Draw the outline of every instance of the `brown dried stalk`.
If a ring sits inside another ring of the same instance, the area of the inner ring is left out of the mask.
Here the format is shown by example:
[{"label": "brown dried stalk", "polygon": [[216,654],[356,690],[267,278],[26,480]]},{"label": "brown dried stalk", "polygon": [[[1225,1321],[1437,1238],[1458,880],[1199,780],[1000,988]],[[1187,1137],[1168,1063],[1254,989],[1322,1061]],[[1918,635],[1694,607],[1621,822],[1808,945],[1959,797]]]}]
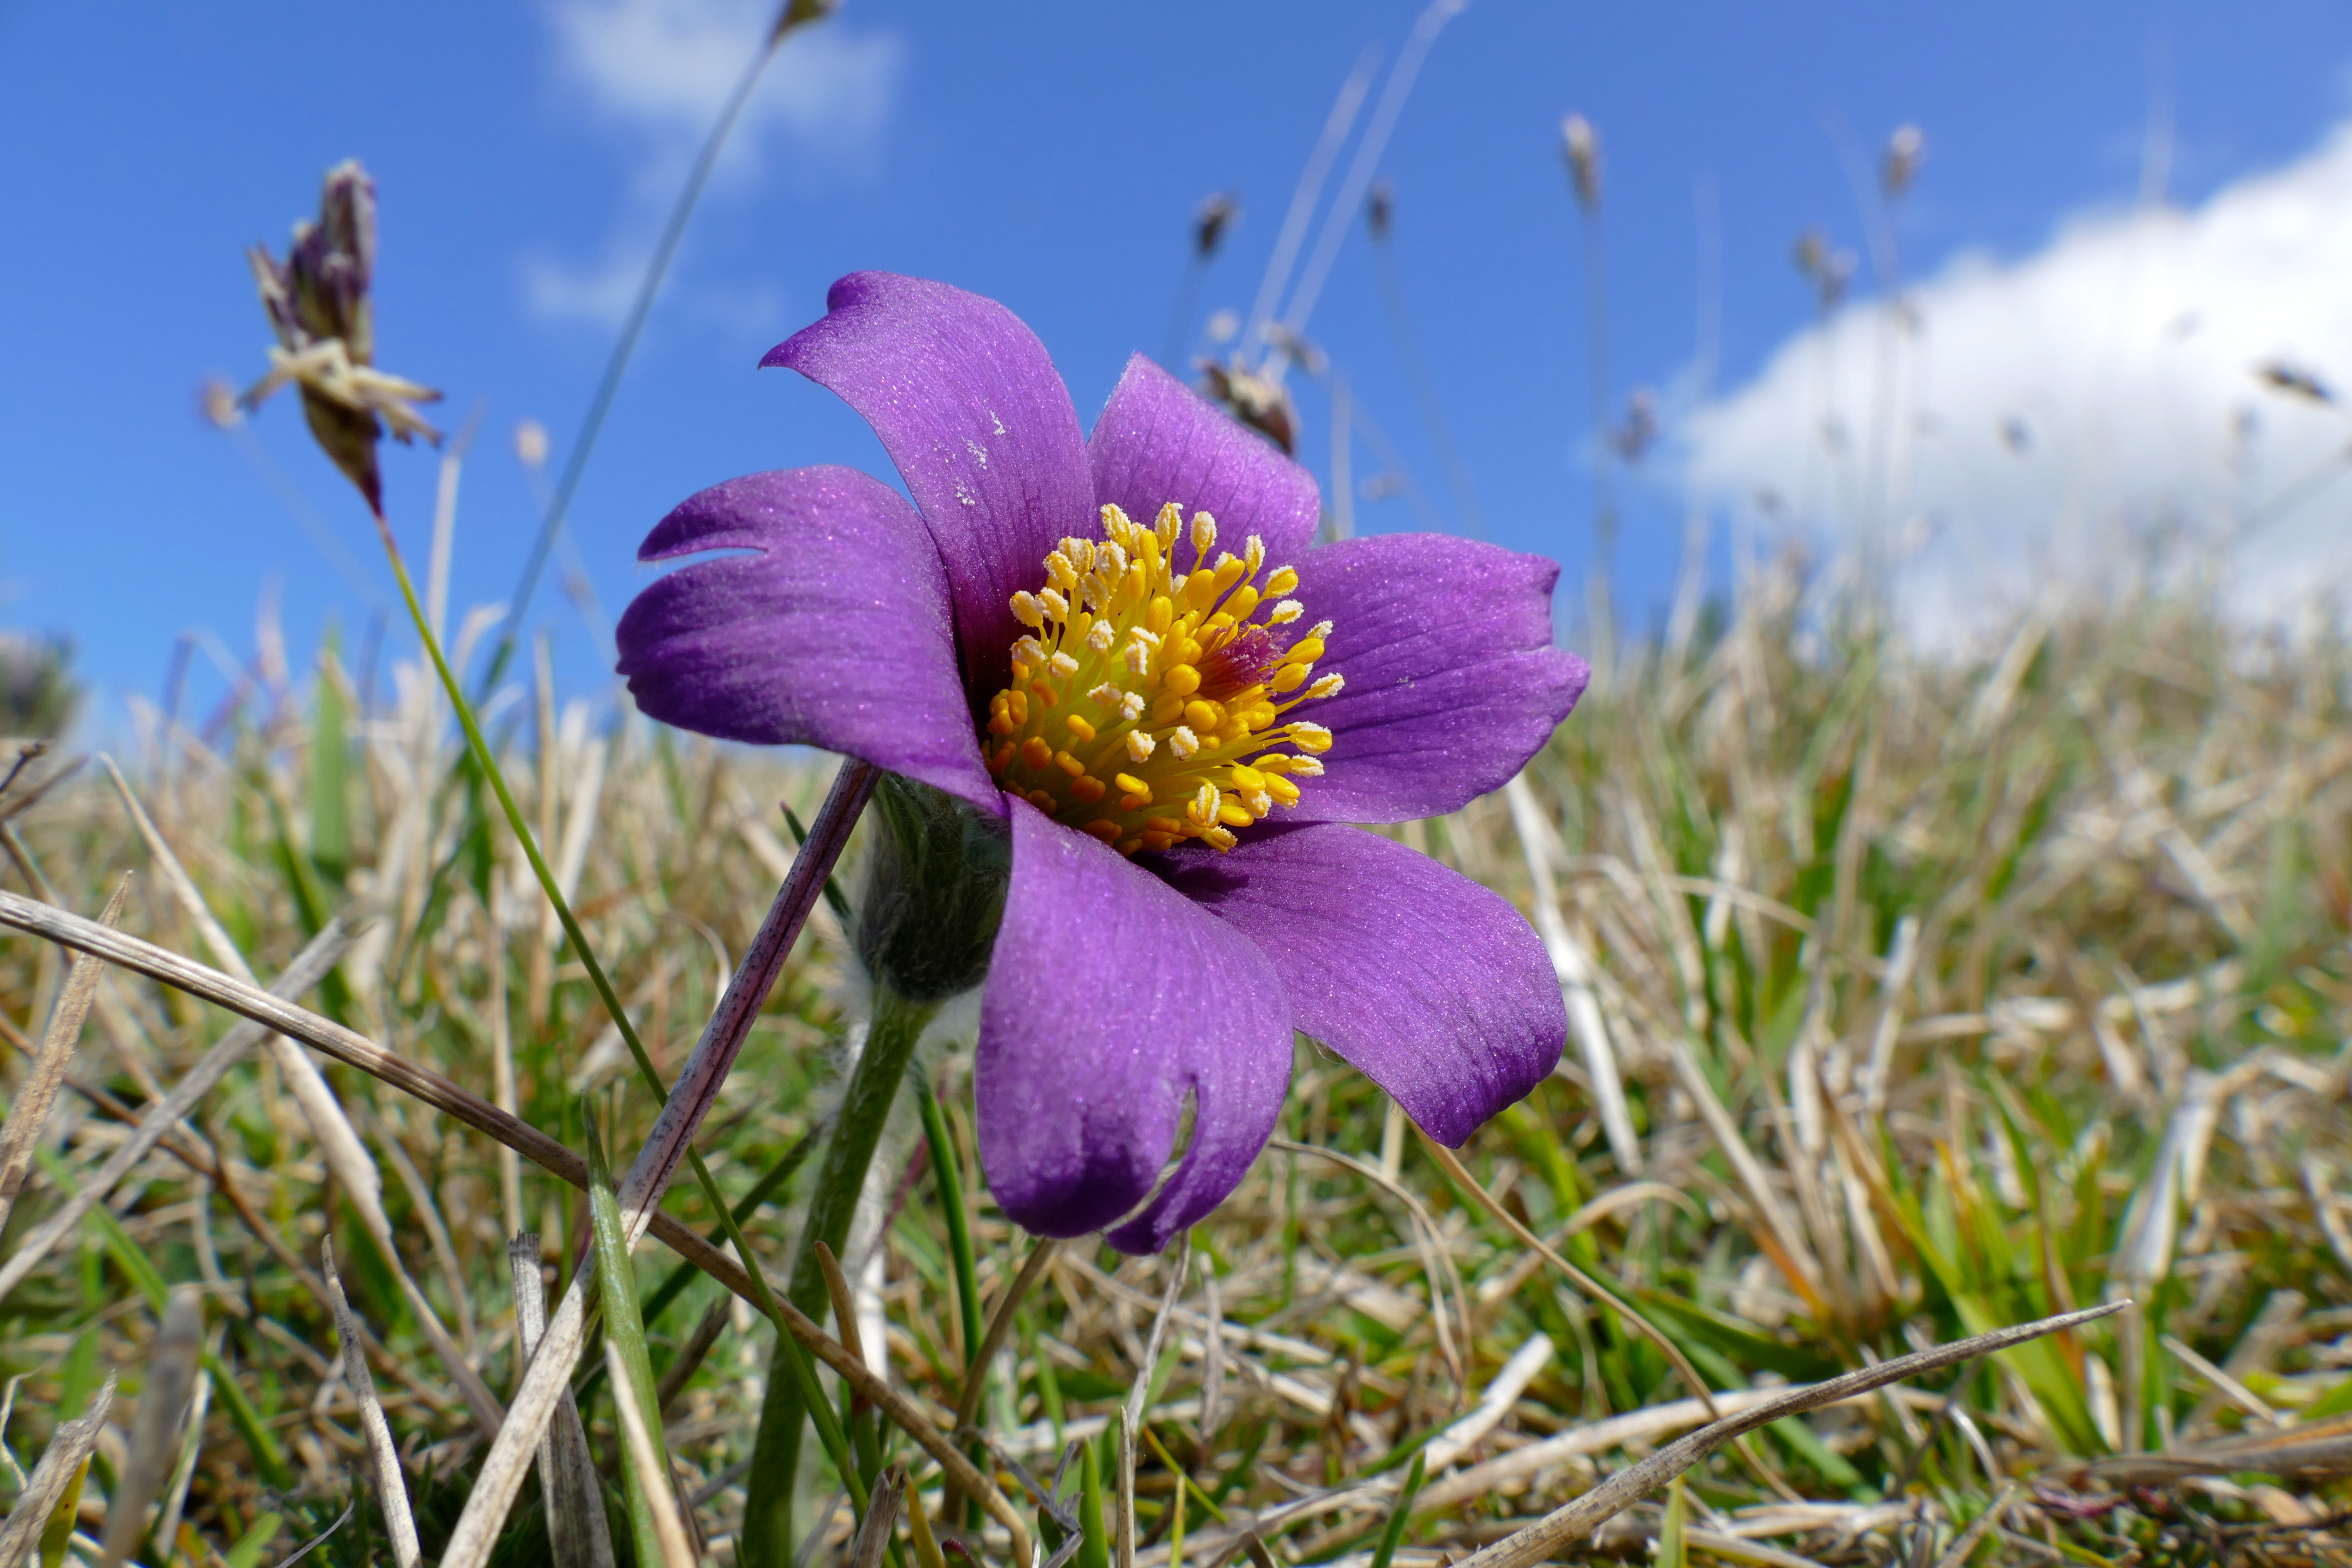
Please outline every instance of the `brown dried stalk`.
[{"label": "brown dried stalk", "polygon": [[[16,1196],[29,1172],[41,1134],[73,1057],[75,1045],[95,995],[101,967],[93,957],[76,958],[57,1002],[40,1049],[0,1132],[0,1227],[5,1226]],[[105,926],[113,927],[120,918],[131,879],[126,873],[100,919]]]},{"label": "brown dried stalk", "polygon": [[[257,1020],[424,1101],[501,1142],[578,1189],[587,1189],[586,1162],[577,1152],[446,1079],[338,1024],[200,963],[52,907],[0,889],[0,923],[111,962]],[[778,1304],[788,1331],[919,1443],[961,1490],[977,1497],[992,1517],[1006,1527],[1024,1561],[1028,1532],[1000,1489],[939,1432],[937,1425],[779,1296]],[[727,1289],[764,1310],[761,1293],[743,1267],[677,1218],[656,1208],[645,1217],[649,1233]]]},{"label": "brown dried stalk", "polygon": [[1895,1359],[1803,1388],[1701,1428],[1622,1471],[1533,1524],[1465,1558],[1459,1568],[1527,1568],[1571,1550],[1571,1544],[1644,1496],[1663,1487],[1735,1438],[1770,1423],[1906,1379],[1964,1363],[2063,1330],[2074,1328],[2118,1312],[2132,1303],[2117,1301],[1983,1334]]}]

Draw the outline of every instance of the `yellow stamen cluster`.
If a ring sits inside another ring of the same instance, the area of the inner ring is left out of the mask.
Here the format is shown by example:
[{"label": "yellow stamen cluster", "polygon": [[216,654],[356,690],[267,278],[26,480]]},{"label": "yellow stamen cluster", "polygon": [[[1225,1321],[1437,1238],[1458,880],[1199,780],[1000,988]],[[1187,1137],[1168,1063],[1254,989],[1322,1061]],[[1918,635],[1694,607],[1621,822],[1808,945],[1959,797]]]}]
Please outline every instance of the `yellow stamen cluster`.
[{"label": "yellow stamen cluster", "polygon": [[1129,855],[1198,838],[1223,851],[1235,844],[1234,832],[1299,799],[1298,779],[1318,776],[1332,736],[1323,726],[1286,717],[1301,703],[1338,693],[1341,676],[1311,677],[1331,626],[1325,621],[1279,648],[1275,630],[1300,619],[1297,572],[1285,565],[1266,574],[1263,541],[1250,536],[1242,555],[1212,552],[1218,535],[1213,517],[1195,511],[1188,526],[1197,564],[1190,574],[1173,574],[1173,551],[1188,527],[1173,501],[1146,528],[1112,505],[1102,507],[1103,540],[1066,539],[1045,561],[1045,587],[1013,595],[1013,615],[1029,631],[1012,648],[1012,683],[991,700],[982,743],[992,773],[1044,812]]}]

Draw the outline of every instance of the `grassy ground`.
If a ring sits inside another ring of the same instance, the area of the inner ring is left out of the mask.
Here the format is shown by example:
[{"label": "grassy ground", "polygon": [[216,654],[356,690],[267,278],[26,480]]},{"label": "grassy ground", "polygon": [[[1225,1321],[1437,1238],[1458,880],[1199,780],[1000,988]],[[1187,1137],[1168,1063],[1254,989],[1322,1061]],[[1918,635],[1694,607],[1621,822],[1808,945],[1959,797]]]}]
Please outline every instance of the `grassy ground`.
[{"label": "grassy ground", "polygon": [[[1629,1317],[1582,1294],[1514,1225],[1608,1282],[1726,1403],[1995,1327],[2128,1294],[2137,1309],[1932,1381],[1772,1425],[1604,1530],[1596,1554],[1754,1563],[2352,1561],[2331,1417],[2352,1402],[2352,1128],[2344,1111],[2352,1023],[2352,747],[2345,649],[2287,650],[2232,637],[2192,607],[2142,604],[2080,622],[2030,622],[1985,661],[1921,666],[1880,635],[1801,621],[1793,581],[1769,575],[1699,648],[1614,669],[1514,788],[1401,835],[1521,902],[1551,947],[1577,1025],[1561,1070],[1462,1155],[1508,1225],[1439,1166],[1365,1079],[1302,1043],[1284,1128],[1243,1189],[1202,1226],[1149,1367],[1174,1261],[1064,1247],[1021,1304],[980,1412],[1009,1487],[1015,1461],[1041,1482],[1143,1382],[1136,1561],[1230,1557],[1251,1519],[1276,1558],[1369,1562],[1412,1454],[1433,1459],[1394,1560],[1459,1559],[1706,1418],[1688,1380]],[[113,1371],[121,1383],[62,1552],[97,1559],[110,1505],[141,1480],[137,1405],[163,1365],[165,1288],[203,1287],[202,1420],[161,1476],[143,1563],[270,1564],[364,1497],[364,1444],[318,1270],[331,1240],[434,1558],[483,1453],[452,1359],[503,1400],[518,1378],[507,1237],[530,1229],[557,1280],[586,1221],[573,1191],[371,1078],[334,1065],[325,1074],[368,1159],[332,1158],[268,1050],[250,1056],[0,1303],[6,1447],[26,1468]],[[219,927],[207,935],[97,761],[40,757],[8,789],[13,887],[93,915],[131,870],[123,929],[221,967],[230,945],[266,983],[339,908],[371,921],[313,1005],[582,1148],[589,1115],[625,1156],[655,1111],[506,830],[477,809],[444,709],[412,668],[373,703],[333,662],[197,733],[155,723],[124,775]],[[497,719],[510,776],[665,1076],[679,1065],[793,854],[780,798],[806,819],[824,773],[564,710],[529,678]],[[870,1355],[941,1418],[957,1405],[974,1328],[1031,1253],[991,1205],[971,1143],[968,1043],[947,1039],[932,1057],[947,1147],[908,1127],[886,1144],[884,1246],[847,1259]],[[675,1260],[649,1243],[635,1260],[679,1489],[709,1553],[728,1558],[772,1331],[700,1275],[654,1312]],[[2,1266],[234,1020],[120,970],[108,973],[0,1247]],[[730,1200],[777,1169],[825,1119],[851,1020],[838,926],[820,909],[700,1141]],[[17,1100],[66,971],[56,947],[0,939],[1,1079]],[[746,1222],[772,1274],[787,1265],[800,1170]],[[623,1461],[602,1377],[583,1395],[591,1453],[609,1478]],[[355,1564],[387,1550],[368,1501],[319,1553]],[[541,1560],[541,1510],[528,1494],[500,1552]],[[942,1206],[947,1160],[971,1213],[969,1273]],[[824,1468],[802,1517],[847,1537]],[[682,1181],[668,1206],[707,1229],[702,1196]]]}]

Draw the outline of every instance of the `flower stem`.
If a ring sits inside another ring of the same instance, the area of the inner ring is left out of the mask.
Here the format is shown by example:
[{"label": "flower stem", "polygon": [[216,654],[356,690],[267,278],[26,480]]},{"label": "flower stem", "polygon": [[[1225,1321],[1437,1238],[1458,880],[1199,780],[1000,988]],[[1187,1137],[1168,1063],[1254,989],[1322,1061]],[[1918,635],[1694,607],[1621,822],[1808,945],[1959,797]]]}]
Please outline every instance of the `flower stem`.
[{"label": "flower stem", "polygon": [[[838,1254],[845,1241],[872,1157],[919,1036],[938,1008],[936,1004],[908,1002],[877,983],[866,1044],[853,1070],[812,1195],[787,1290],[789,1303],[813,1318],[823,1315],[827,1289],[814,1245],[821,1240]],[[793,1557],[793,1492],[803,1418],[812,1412],[803,1378],[770,1376],[746,1487],[748,1500],[739,1561],[745,1568],[789,1568]]]}]

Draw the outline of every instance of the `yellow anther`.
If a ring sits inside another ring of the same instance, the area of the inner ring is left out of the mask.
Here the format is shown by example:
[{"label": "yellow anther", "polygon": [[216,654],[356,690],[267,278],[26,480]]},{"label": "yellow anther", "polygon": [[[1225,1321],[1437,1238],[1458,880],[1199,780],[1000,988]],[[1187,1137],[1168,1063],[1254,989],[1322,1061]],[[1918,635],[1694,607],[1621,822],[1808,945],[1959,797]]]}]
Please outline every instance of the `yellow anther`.
[{"label": "yellow anther", "polygon": [[[983,757],[991,772],[1042,810],[1128,855],[1197,842],[1229,850],[1235,832],[1301,800],[1300,780],[1319,775],[1334,738],[1325,726],[1286,721],[1286,710],[1342,689],[1339,676],[1314,677],[1331,625],[1315,626],[1275,658],[1266,631],[1304,619],[1301,604],[1284,595],[1299,582],[1293,568],[1267,573],[1264,538],[1249,536],[1240,555],[1218,550],[1214,518],[1166,505],[1148,529],[1111,504],[1100,509],[1101,537],[1064,539],[1045,562],[1045,582],[1009,598],[1021,632],[1011,652],[1012,680],[991,699],[982,718]],[[1174,546],[1189,538],[1188,574],[1177,575]],[[1057,729],[1045,716],[1076,700]]]}]

